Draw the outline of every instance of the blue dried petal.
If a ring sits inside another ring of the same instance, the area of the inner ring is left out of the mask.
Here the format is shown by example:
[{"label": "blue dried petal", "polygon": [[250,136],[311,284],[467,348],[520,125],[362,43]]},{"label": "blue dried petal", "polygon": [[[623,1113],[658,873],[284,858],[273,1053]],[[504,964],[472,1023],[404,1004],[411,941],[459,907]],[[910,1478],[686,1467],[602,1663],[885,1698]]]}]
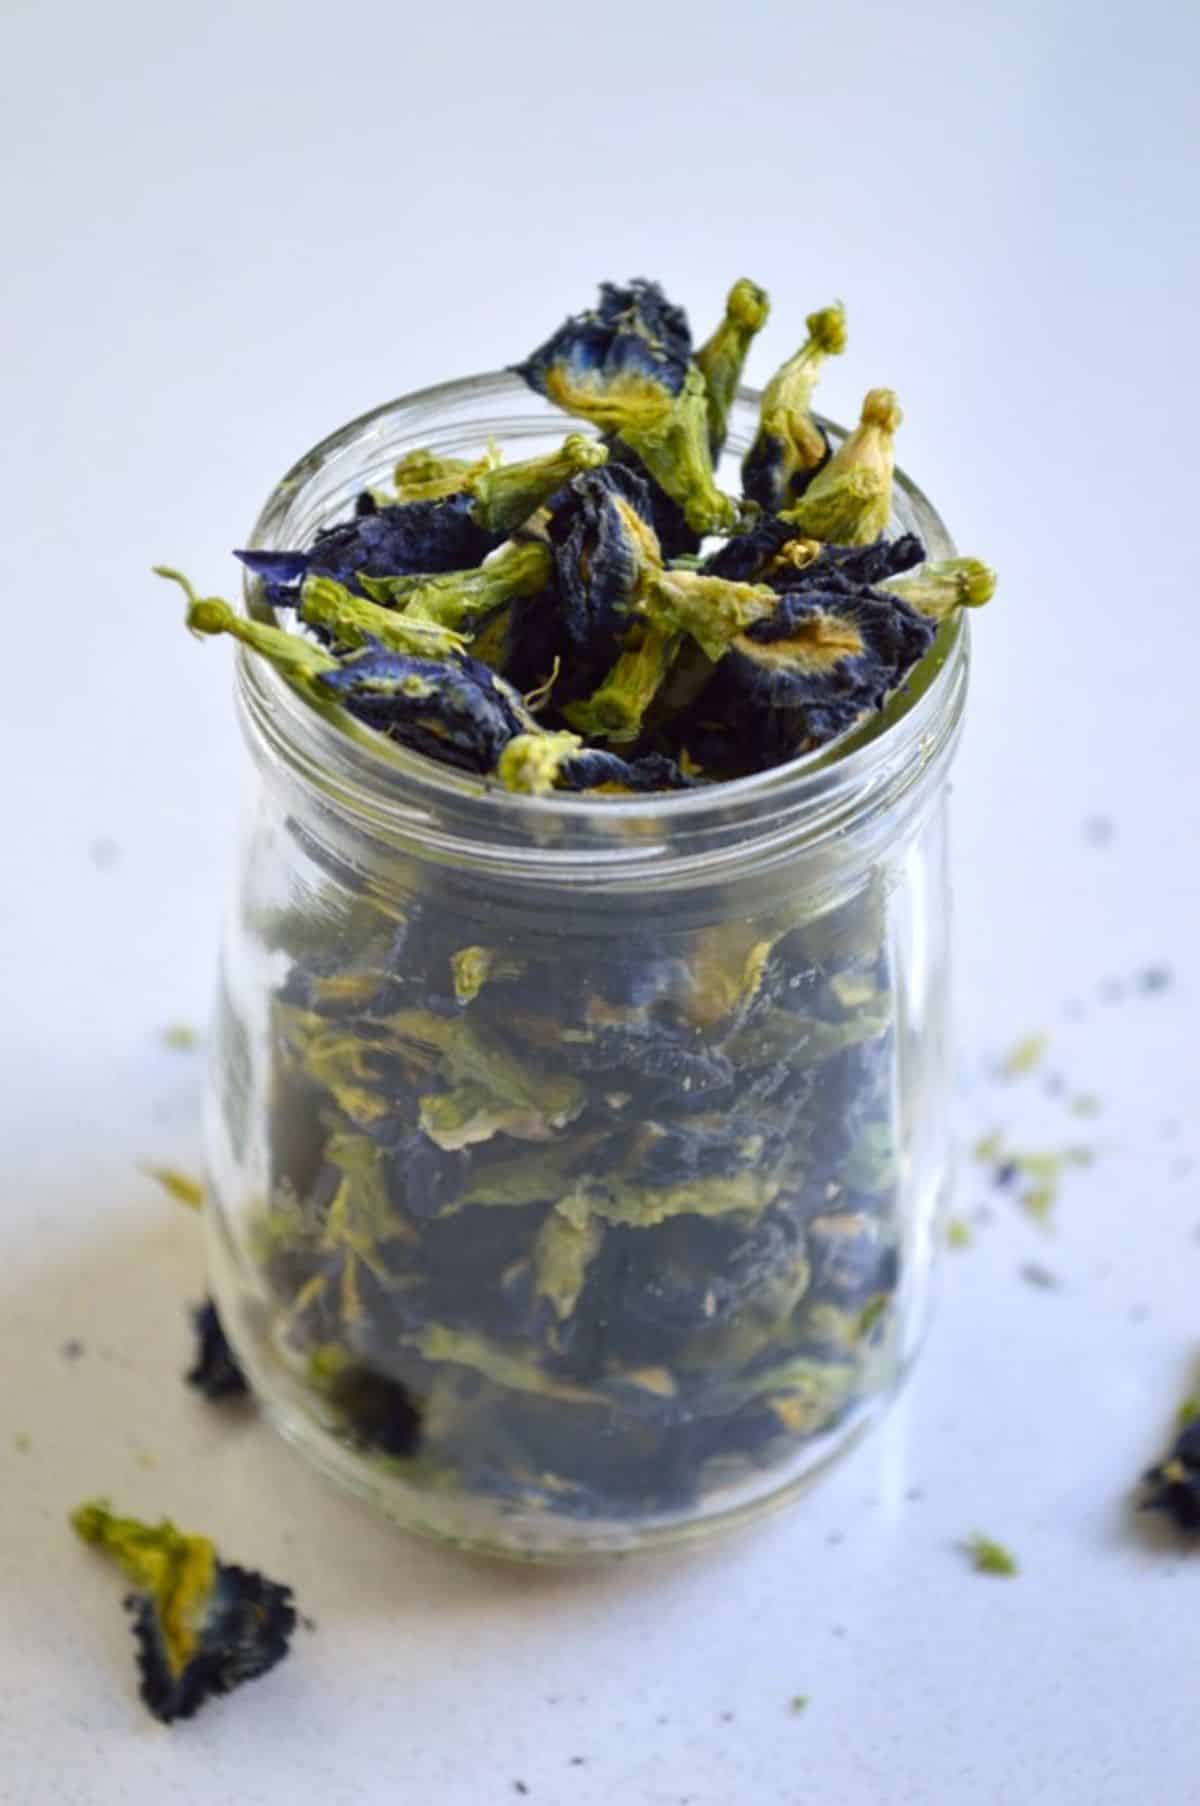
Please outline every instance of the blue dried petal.
[{"label": "blue dried petal", "polygon": [[472,1166],[472,1157],[467,1151],[442,1149],[420,1130],[405,1137],[387,1157],[387,1170],[394,1195],[413,1216],[423,1219],[434,1217],[465,1185]]},{"label": "blue dried petal", "polygon": [[484,773],[493,770],[504,746],[516,733],[526,731],[531,724],[518,695],[482,663],[465,656],[437,662],[370,647],[322,675],[322,684],[344,701],[354,715],[396,741],[459,768]]},{"label": "blue dried petal", "polygon": [[639,1325],[638,1355],[654,1359],[678,1344],[679,1337],[736,1319],[751,1298],[796,1260],[800,1240],[799,1231],[785,1216],[774,1212],[748,1233],[697,1218],[677,1219],[660,1227],[649,1241],[643,1232],[619,1232],[623,1258],[613,1305],[614,1334],[624,1353],[630,1328],[619,1320],[627,1315]]},{"label": "blue dried petal", "polygon": [[819,440],[824,442],[824,456],[809,468],[786,473],[787,461],[786,446],[760,431],[742,462],[743,494],[767,510],[790,505],[798,501],[820,470],[828,463],[831,453],[829,438],[823,427],[813,419],[811,424]]},{"label": "blue dried petal", "polygon": [[897,1275],[895,1248],[884,1239],[877,1221],[863,1214],[832,1214],[811,1219],[805,1229],[811,1269],[811,1297],[849,1306],[867,1301],[874,1292],[893,1289]]},{"label": "blue dried petal", "polygon": [[925,548],[917,536],[908,532],[891,541],[882,537],[862,547],[825,544],[811,565],[774,574],[767,568],[789,542],[797,538],[795,527],[777,516],[764,516],[748,531],[733,537],[703,562],[702,572],[735,581],[765,581],[782,590],[824,586],[833,573],[857,586],[871,586],[920,564],[925,559]]},{"label": "blue dried petal", "polygon": [[218,1562],[197,1635],[196,1649],[186,1666],[177,1671],[171,1661],[155,1599],[140,1593],[129,1599],[141,1675],[140,1694],[149,1711],[164,1724],[191,1717],[208,1699],[228,1693],[245,1682],[263,1675],[286,1656],[296,1617],[290,1589],[242,1567]]},{"label": "blue dried petal", "polygon": [[841,588],[796,588],[782,595],[777,611],[742,634],[722,662],[708,696],[719,690],[727,705],[749,704],[758,717],[781,712],[793,718],[788,724],[774,723],[797,743],[821,744],[845,730],[867,711],[877,709],[933,643],[935,626],[896,600],[848,584]]},{"label": "blue dried petal", "polygon": [[351,1440],[361,1448],[374,1448],[395,1458],[409,1457],[418,1452],[421,1440],[423,1415],[420,1403],[412,1389],[393,1377],[369,1367],[351,1363],[336,1373],[329,1387],[330,1401],[340,1413]]},{"label": "blue dried petal", "polygon": [[587,749],[566,760],[561,769],[561,788],[572,791],[587,790],[610,786],[632,792],[646,792],[695,788],[698,781],[684,774],[676,762],[665,755],[650,753],[629,762],[612,753],[597,749]]},{"label": "blue dried petal", "polygon": [[635,451],[616,436],[605,439],[610,455],[610,467],[618,464],[636,475],[646,484],[649,500],[649,520],[657,536],[664,559],[695,555],[701,544],[701,536],[689,527],[682,507],[655,480]]},{"label": "blue dried petal", "polygon": [[250,571],[276,584],[285,585],[299,581],[307,573],[311,554],[305,552],[252,550],[235,550],[234,555]]},{"label": "blue dried petal", "polygon": [[629,467],[618,463],[576,476],[552,513],[548,530],[554,554],[555,572],[569,638],[576,651],[590,661],[610,664],[617,651],[617,637],[629,625],[628,614],[650,548],[638,535],[637,522],[653,533],[650,493],[646,480]]},{"label": "blue dried petal", "polygon": [[682,390],[691,356],[691,335],[685,311],[669,302],[657,283],[637,278],[627,286],[603,283],[597,307],[569,318],[515,370],[531,388],[568,410],[615,428],[620,421],[605,419],[606,406],[641,408],[659,401],[665,407]]},{"label": "blue dried petal", "polygon": [[358,595],[364,594],[356,573],[380,577],[461,570],[477,565],[506,537],[503,533],[485,531],[474,518],[472,495],[459,492],[446,498],[371,508],[320,532],[307,552],[260,553],[239,551],[234,555],[265,578],[268,600],[275,606],[295,606],[299,599],[299,583],[306,574],[328,576]]},{"label": "blue dried petal", "polygon": [[213,1301],[209,1299],[192,1311],[192,1320],[196,1341],[196,1353],[193,1366],[186,1374],[186,1382],[198,1390],[212,1403],[248,1395],[249,1385],[229,1345]]},{"label": "blue dried petal", "polygon": [[1181,1429],[1165,1459],[1148,1470],[1144,1477],[1145,1494],[1141,1509],[1163,1512],[1171,1517],[1178,1528],[1191,1534],[1200,1530],[1200,1418],[1193,1417]]}]

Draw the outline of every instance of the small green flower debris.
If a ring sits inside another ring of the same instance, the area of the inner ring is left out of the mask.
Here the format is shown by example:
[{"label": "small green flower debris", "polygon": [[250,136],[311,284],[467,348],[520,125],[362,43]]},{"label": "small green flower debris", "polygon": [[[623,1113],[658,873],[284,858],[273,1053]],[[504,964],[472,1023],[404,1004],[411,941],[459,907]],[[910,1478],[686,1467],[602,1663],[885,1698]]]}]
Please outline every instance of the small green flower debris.
[{"label": "small green flower debris", "polygon": [[1042,1031],[1037,1031],[1023,1037],[1015,1043],[1001,1061],[1000,1072],[1005,1079],[1013,1079],[1031,1074],[1041,1065],[1049,1046],[1049,1035]]},{"label": "small green flower debris", "polygon": [[200,1209],[205,1201],[205,1188],[202,1182],[193,1176],[173,1166],[143,1163],[140,1170],[153,1179],[176,1201],[192,1209]]},{"label": "small green flower debris", "polygon": [[961,1547],[970,1560],[976,1572],[997,1577],[1016,1577],[1020,1571],[1014,1556],[1004,1545],[992,1538],[981,1533],[974,1533],[963,1541]]}]

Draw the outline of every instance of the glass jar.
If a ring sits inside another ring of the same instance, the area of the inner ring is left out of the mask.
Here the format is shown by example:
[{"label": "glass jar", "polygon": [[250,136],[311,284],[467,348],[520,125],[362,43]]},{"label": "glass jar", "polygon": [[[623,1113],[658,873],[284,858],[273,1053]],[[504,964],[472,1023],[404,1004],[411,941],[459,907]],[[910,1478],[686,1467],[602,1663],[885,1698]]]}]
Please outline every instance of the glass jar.
[{"label": "glass jar", "polygon": [[[641,797],[515,796],[401,749],[341,733],[253,656],[239,658],[238,699],[255,770],[221,965],[209,1108],[211,1285],[232,1343],[272,1419],[319,1465],[410,1527],[473,1549],[544,1559],[617,1552],[694,1537],[782,1501],[881,1413],[920,1345],[948,1158],[945,798],[968,672],[966,627],[954,622],[886,713],[829,751],[720,787]],[[327,439],[296,466],[268,501],[251,543],[270,550],[305,544],[416,445],[471,456],[493,435],[510,455],[531,456],[561,439],[563,417],[508,375],[451,383],[379,409]],[[930,504],[900,475],[895,518],[940,559],[954,550]],[[725,454],[731,466],[753,437],[758,396],[740,393]]]}]

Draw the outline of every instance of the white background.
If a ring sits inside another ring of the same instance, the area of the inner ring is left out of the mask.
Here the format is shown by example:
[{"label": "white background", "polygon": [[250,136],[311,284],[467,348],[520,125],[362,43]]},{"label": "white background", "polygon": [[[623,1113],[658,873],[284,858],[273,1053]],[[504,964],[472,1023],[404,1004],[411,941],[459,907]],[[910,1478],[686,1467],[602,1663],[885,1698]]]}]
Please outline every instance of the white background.
[{"label": "white background", "polygon": [[[490,1806],[521,1796],[562,1806],[1012,1806],[1132,1806],[1197,1798],[1200,1560],[1142,1532],[1126,1505],[1200,1353],[1196,1089],[1197,753],[1197,14],[1166,0],[1099,8],[1048,0],[1005,5],[496,5],[492,7],[6,4],[0,28],[5,632],[0,1271],[0,1796],[5,1806],[292,1806],[301,1801]],[[521,356],[605,276],[658,275],[705,332],[731,279],[749,274],[776,297],[752,377],[793,349],[806,311],[840,294],[849,307],[850,353],[827,372],[821,405],[845,419],[868,384],[894,383],[907,409],[901,455],[960,539],[1001,568],[1003,590],[978,628],[971,718],[957,773],[955,838],[964,1141],[997,1124],[1032,1146],[1091,1141],[1098,1161],[1070,1181],[1048,1238],[965,1162],[959,1208],[992,1207],[971,1249],[948,1256],[940,1318],[920,1373],[892,1422],[791,1515],[703,1558],[561,1578],[466,1564],[401,1539],[331,1492],[260,1425],[231,1424],[177,1384],[187,1347],[181,1306],[202,1289],[199,1225],[137,1172],[139,1157],[196,1162],[198,1059],[161,1048],[164,1022],[205,1016],[240,768],[226,648],[187,640],[176,595],[146,574],[153,559],[179,561],[209,590],[236,581],[229,553],[285,465],[332,426],[394,393]],[[141,1713],[116,1579],[69,1538],[64,1512],[92,1491],[212,1532],[226,1553],[292,1582],[319,1626],[271,1678],[168,1734]],[[990,1070],[1004,1044],[1033,1027],[1054,1031],[1047,1073],[1003,1089]],[[1009,1541],[1023,1566],[1011,1583],[972,1574],[954,1543],[976,1527]],[[1103,1098],[1104,1115],[1082,1123],[1044,1089],[1054,1074]],[[1054,1269],[1056,1292],[1021,1282],[1026,1260]],[[1174,982],[1147,996],[1136,974],[1162,962]]]}]

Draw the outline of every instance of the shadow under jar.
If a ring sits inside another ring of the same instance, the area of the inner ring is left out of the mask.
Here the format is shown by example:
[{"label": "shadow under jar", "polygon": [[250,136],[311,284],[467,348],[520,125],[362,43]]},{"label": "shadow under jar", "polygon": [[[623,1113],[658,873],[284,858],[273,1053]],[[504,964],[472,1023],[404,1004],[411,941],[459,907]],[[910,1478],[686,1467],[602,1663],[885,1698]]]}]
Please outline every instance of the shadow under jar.
[{"label": "shadow under jar", "polygon": [[[236,1351],[270,1416],[313,1460],[408,1527],[477,1550],[546,1560],[619,1552],[698,1537],[782,1501],[883,1411],[920,1344],[948,1157],[945,798],[966,684],[967,630],[954,622],[882,717],[821,753],[724,786],[647,797],[517,796],[407,752],[345,737],[252,656],[239,661],[239,702],[255,768],[221,966],[208,1112],[212,1289]],[[251,543],[270,550],[307,543],[414,446],[473,456],[490,435],[521,457],[559,442],[563,418],[507,375],[448,384],[384,407],[327,439],[295,467],[267,503]],[[953,555],[944,527],[913,485],[898,476],[894,530],[916,530],[932,558]],[[754,434],[758,397],[741,391],[725,456],[731,468]]]}]

